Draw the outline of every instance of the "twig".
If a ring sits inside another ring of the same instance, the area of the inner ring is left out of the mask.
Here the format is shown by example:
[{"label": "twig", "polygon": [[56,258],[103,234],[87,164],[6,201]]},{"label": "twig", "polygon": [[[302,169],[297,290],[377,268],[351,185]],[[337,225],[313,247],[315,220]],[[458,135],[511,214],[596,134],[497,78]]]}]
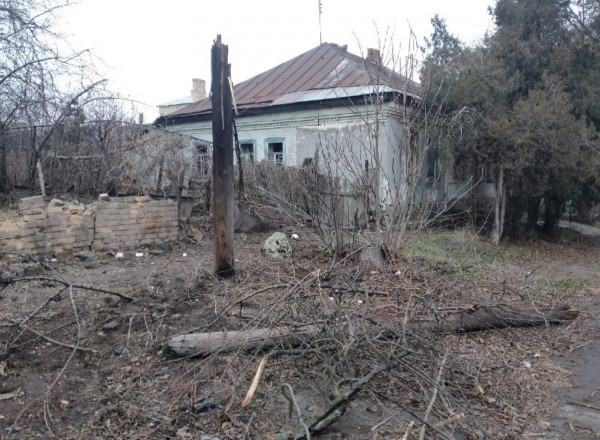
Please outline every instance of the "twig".
[{"label": "twig", "polygon": [[383,420],[375,425],[369,430],[372,432],[374,432],[378,430],[379,428],[380,427],[392,419],[398,416],[401,413],[395,413],[388,417]]},{"label": "twig", "polygon": [[408,438],[412,431],[412,429],[415,423],[413,422],[415,421],[410,421],[410,422],[404,435],[402,438],[402,440],[408,440]]},{"label": "twig", "polygon": [[402,408],[406,412],[413,417],[422,423],[426,425],[432,430],[437,433],[441,437],[450,440],[450,437],[438,429],[433,425],[426,421],[417,414],[403,404],[401,400],[384,394],[376,390],[373,390],[373,393],[393,403]]},{"label": "twig", "polygon": [[592,409],[598,411],[600,411],[600,407],[595,406],[590,404],[582,403],[584,402],[579,403],[575,402],[567,402],[568,404],[578,406]]},{"label": "twig", "polygon": [[241,405],[243,409],[250,405],[252,398],[255,393],[269,357],[264,355],[260,362],[251,384],[250,388],[249,388],[245,398]]},{"label": "twig", "polygon": [[299,421],[303,428],[306,440],[310,440],[311,438],[310,430],[304,421],[304,417],[297,401],[294,394],[293,389],[287,382],[282,387],[282,392],[285,398],[289,401],[290,407],[294,408],[298,416]]},{"label": "twig", "polygon": [[386,292],[373,290],[366,288],[361,288],[342,286],[336,286],[325,284],[320,284],[320,287],[334,290],[341,291],[338,293],[362,293],[370,295],[386,296],[390,295]]},{"label": "twig", "polygon": [[59,279],[51,277],[39,276],[33,276],[29,277],[19,277],[10,279],[9,282],[30,281],[44,281],[55,282],[61,284],[70,288],[75,288],[97,292],[109,294],[130,302],[134,302],[134,298],[124,294],[117,292],[95,287],[89,286],[70,283],[66,281]]},{"label": "twig", "polygon": [[[277,285],[269,286],[258,290],[231,304],[223,309],[213,321],[205,325],[193,328],[181,333],[180,333],[166,337],[156,342],[163,342],[171,339],[175,337],[187,334],[210,327],[220,320],[223,316],[236,306],[253,297],[259,294],[270,290],[274,290],[280,288],[289,287],[289,284],[279,284]],[[215,301],[215,314],[217,314],[216,310],[217,306]]]},{"label": "twig", "polygon": [[17,325],[21,326],[24,329],[53,344],[68,348],[75,350],[83,351],[93,353],[97,353],[97,351],[92,349],[76,346],[66,343],[61,342],[49,337],[44,334],[39,332],[31,327],[9,318],[7,319]]},{"label": "twig", "polygon": [[[436,400],[443,371],[447,358],[447,352],[443,357],[434,386],[432,397],[428,406],[423,419],[426,423],[428,420]],[[419,440],[424,440],[425,437],[426,427],[425,423],[421,428],[420,434],[419,436]]]},{"label": "twig", "polygon": [[[450,417],[446,419],[436,423],[432,426],[435,428],[443,428],[462,419],[464,417],[464,413],[461,412],[453,415]],[[410,430],[409,434],[416,433],[418,429],[418,427],[414,427]]]},{"label": "twig", "polygon": [[[30,320],[53,300],[66,290],[68,287],[68,285],[54,294],[47,298],[47,300],[43,303],[36,309],[28,315],[20,322],[10,321],[15,324],[20,328],[24,329],[26,328],[25,324]],[[8,352],[10,347],[13,347],[13,343],[19,338],[23,331],[22,329],[21,332],[16,333],[9,337],[5,345],[4,354]]]},{"label": "twig", "polygon": [[[45,336],[46,336],[66,327],[70,326],[74,324],[75,324],[75,320],[70,322],[66,323],[47,331],[43,333],[41,333]],[[40,338],[38,335],[37,337],[33,337],[30,339],[24,342],[15,345],[11,345],[11,349],[13,349],[21,347],[29,344],[34,342]],[[17,326],[17,324],[13,325],[11,326]]]},{"label": "twig", "polygon": [[77,326],[77,340],[76,345],[65,363],[62,368],[59,372],[50,386],[49,386],[45,396],[44,403],[44,420],[47,428],[51,435],[51,436],[55,436],[51,429],[49,423],[51,420],[51,416],[49,408],[49,399],[50,393],[53,388],[64,373],[70,362],[74,356],[77,351],[81,336],[81,327],[77,310],[74,299],[73,287],[72,284],[69,288],[69,292],[70,300],[72,307]]},{"label": "twig", "polygon": [[[339,392],[335,399],[331,402],[329,407],[323,414],[316,418],[314,422],[309,427],[309,434],[316,434],[324,430],[332,424],[343,415],[348,405],[352,400],[370,381],[373,377],[382,372],[388,370],[397,366],[402,358],[412,353],[409,351],[404,351],[392,361],[381,365],[373,369],[366,375],[354,381],[354,384],[348,388],[346,392]],[[274,438],[281,439],[290,439],[299,440],[308,438],[303,430],[294,434],[279,434]]]}]

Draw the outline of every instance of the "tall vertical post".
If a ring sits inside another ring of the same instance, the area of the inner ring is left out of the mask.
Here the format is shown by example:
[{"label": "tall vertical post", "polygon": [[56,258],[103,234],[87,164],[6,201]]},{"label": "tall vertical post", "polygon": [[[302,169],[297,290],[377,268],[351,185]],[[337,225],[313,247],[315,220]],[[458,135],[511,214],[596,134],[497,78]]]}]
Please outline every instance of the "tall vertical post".
[{"label": "tall vertical post", "polygon": [[211,90],[212,96],[213,169],[213,211],[215,266],[215,273],[222,278],[227,278],[234,275],[233,239],[234,227],[233,180],[234,176],[233,143],[232,123],[233,119],[231,90],[229,86],[230,66],[228,62],[228,46],[221,43],[221,36],[218,34],[211,51],[212,80]]}]

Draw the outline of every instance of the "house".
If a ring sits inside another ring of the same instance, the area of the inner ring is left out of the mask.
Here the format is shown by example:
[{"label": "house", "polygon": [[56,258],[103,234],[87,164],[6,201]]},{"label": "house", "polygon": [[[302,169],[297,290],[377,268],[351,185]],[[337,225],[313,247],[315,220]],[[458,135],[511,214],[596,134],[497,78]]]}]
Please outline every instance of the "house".
[{"label": "house", "polygon": [[[410,109],[418,100],[419,85],[404,76],[385,67],[378,50],[369,48],[366,59],[348,52],[347,47],[329,43],[324,43],[254,77],[235,85],[233,91],[238,114],[235,119],[242,156],[248,162],[266,161],[289,166],[302,166],[320,157],[319,164],[341,181],[350,185],[362,180],[370,173],[370,179],[382,205],[391,204],[405,196],[412,180],[424,178],[424,172],[413,170],[414,163],[424,163],[421,146],[425,144],[418,121],[410,115]],[[159,117],[154,124],[170,131],[188,135],[198,140],[198,148],[204,151],[212,143],[211,98],[205,98]]]}]

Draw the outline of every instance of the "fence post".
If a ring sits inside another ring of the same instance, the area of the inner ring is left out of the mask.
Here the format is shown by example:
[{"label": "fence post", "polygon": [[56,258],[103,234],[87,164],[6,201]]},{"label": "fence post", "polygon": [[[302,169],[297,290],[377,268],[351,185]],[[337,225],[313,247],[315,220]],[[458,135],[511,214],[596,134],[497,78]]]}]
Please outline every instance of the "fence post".
[{"label": "fence post", "polygon": [[234,232],[233,180],[234,172],[232,119],[233,121],[231,90],[229,86],[230,68],[228,61],[228,46],[221,43],[221,36],[217,34],[217,38],[213,45],[211,53],[212,81],[211,89],[212,97],[213,168],[213,212],[214,234],[215,268],[216,275],[222,278],[228,278],[234,276],[233,236]]}]

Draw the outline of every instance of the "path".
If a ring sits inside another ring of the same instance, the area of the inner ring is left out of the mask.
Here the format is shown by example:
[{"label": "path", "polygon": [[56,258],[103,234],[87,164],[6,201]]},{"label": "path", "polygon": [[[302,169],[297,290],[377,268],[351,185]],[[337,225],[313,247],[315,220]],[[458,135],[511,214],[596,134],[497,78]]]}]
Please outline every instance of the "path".
[{"label": "path", "polygon": [[586,236],[600,236],[600,229],[593,226],[588,225],[574,222],[565,221],[561,220],[558,225],[560,228],[569,229]]},{"label": "path", "polygon": [[[572,372],[572,387],[560,390],[558,394],[560,402],[559,407],[550,417],[551,429],[546,438],[550,440],[576,440],[598,439],[600,435],[600,339],[596,338],[591,344],[574,352],[560,360],[561,364]],[[600,320],[588,321],[585,325],[591,326],[593,330],[600,334]]]}]

